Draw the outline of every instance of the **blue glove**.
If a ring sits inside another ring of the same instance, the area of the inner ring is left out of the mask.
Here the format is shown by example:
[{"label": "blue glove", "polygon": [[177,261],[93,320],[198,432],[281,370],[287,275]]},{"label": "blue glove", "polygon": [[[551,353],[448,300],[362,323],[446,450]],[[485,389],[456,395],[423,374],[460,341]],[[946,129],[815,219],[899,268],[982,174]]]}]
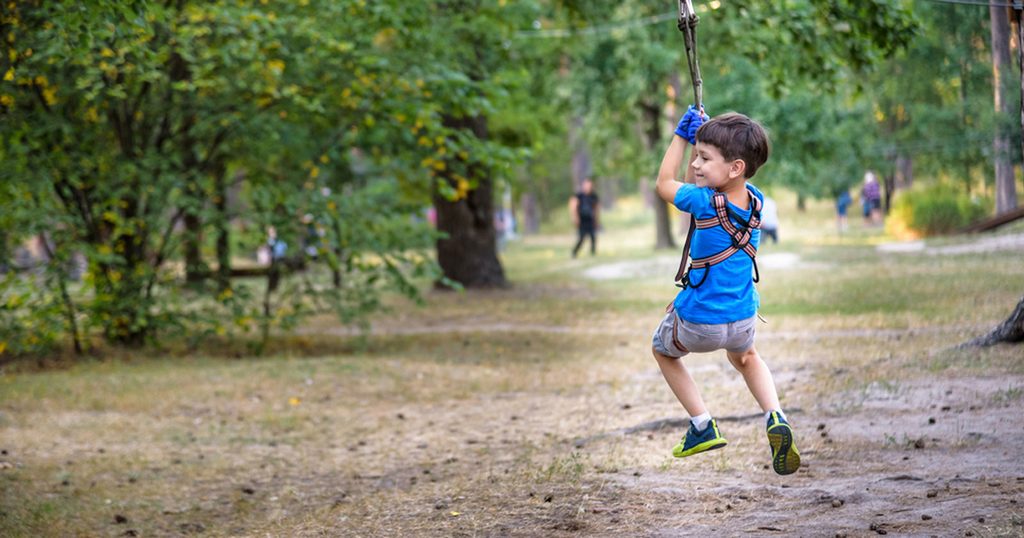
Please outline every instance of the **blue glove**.
[{"label": "blue glove", "polygon": [[675,130],[675,134],[685,139],[691,144],[696,144],[696,133],[699,128],[708,118],[704,112],[702,105],[700,110],[691,104]]}]

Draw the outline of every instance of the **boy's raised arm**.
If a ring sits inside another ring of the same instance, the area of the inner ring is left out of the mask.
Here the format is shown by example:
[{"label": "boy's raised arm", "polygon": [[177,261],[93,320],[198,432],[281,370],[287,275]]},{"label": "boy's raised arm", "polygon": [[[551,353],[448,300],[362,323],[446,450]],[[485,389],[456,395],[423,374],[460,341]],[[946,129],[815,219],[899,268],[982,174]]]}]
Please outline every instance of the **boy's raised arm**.
[{"label": "boy's raised arm", "polygon": [[[687,146],[695,146],[697,130],[706,118],[702,107],[698,110],[695,106],[690,106],[676,128],[675,133],[662,161],[656,185],[656,190],[659,196],[668,203],[673,203],[677,192],[682,183],[677,180],[680,165],[684,162]],[[690,183],[695,183],[695,170],[689,165],[696,157],[695,147],[690,156],[685,173],[685,182]]]},{"label": "boy's raised arm", "polygon": [[690,144],[680,136],[673,135],[672,140],[663,158],[657,179],[656,188],[658,195],[665,201],[669,203],[673,203],[677,192],[682,183],[676,179],[680,167],[684,160],[686,149]]}]

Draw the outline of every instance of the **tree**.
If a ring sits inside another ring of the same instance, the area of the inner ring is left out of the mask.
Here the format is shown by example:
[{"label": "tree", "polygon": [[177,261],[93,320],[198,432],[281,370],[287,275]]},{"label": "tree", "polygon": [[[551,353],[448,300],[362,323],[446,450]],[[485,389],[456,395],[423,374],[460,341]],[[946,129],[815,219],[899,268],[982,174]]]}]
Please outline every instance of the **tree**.
[{"label": "tree", "polygon": [[1001,343],[1018,343],[1024,341],[1024,297],[1022,297],[1009,317],[1002,323],[987,334],[982,336],[977,337],[961,345],[960,347],[976,346],[981,347],[986,347]]},{"label": "tree", "polygon": [[[369,10],[364,2],[305,2],[270,8],[257,1],[185,2],[170,4],[99,2],[89,7],[58,3],[16,3],[4,6],[0,91],[3,168],[0,178],[6,193],[0,213],[13,215],[14,240],[42,232],[55,245],[54,259],[65,260],[82,251],[90,264],[79,299],[90,328],[99,328],[109,341],[136,346],[155,337],[159,329],[184,328],[217,335],[236,327],[247,331],[258,318],[264,324],[288,324],[299,313],[333,309],[347,321],[374,308],[382,285],[414,290],[407,280],[428,266],[416,250],[432,234],[408,225],[409,200],[381,194],[380,185],[396,190],[388,156],[412,154],[408,122],[428,92],[404,77],[410,65],[386,46],[396,5],[379,5]],[[256,309],[251,288],[230,283],[232,232],[228,192],[236,186],[258,212],[246,218],[257,223],[256,244],[267,224],[278,224],[297,247],[299,215],[317,214],[316,230],[325,222],[364,224],[376,233],[358,234],[335,227],[308,246],[311,252],[334,267],[334,287],[324,290],[309,273],[299,280],[284,313]],[[181,290],[173,265],[184,240],[191,273],[205,276],[201,257],[207,232],[214,238],[218,262],[214,289]],[[360,21],[368,32],[349,36],[330,22],[348,17]],[[344,169],[354,151],[366,156],[361,174]],[[176,228],[187,214],[194,217],[183,238]],[[319,187],[328,180],[337,188],[329,192]],[[381,145],[380,140],[398,140],[404,144]]]},{"label": "tree", "polygon": [[994,106],[998,119],[993,137],[993,156],[995,171],[995,213],[1000,214],[1016,208],[1017,204],[1014,172],[1010,149],[1010,139],[1004,118],[1010,118],[1012,109],[1009,95],[1010,51],[1010,26],[1005,6],[992,2],[989,9],[990,19],[994,101]]}]

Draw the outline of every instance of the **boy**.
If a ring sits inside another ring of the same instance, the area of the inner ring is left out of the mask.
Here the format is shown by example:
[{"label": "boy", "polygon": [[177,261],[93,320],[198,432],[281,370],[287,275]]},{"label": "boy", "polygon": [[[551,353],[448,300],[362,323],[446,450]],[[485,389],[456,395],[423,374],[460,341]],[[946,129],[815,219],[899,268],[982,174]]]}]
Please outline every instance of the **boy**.
[{"label": "boy", "polygon": [[[800,462],[792,431],[780,406],[772,375],[754,347],[755,321],[759,298],[753,284],[754,258],[759,240],[759,210],[764,200],[761,192],[747,182],[767,160],[769,151],[767,135],[758,123],[741,114],[727,113],[705,122],[706,116],[691,106],[679,124],[662,162],[657,182],[658,196],[698,219],[692,242],[692,263],[689,272],[682,278],[684,289],[679,292],[653,337],[653,353],[669,386],[692,419],[684,438],[673,449],[673,456],[684,457],[724,447],[727,443],[709,413],[694,381],[680,359],[691,352],[708,352],[725,348],[730,362],[742,375],[751,393],[766,414],[767,430],[775,472],[785,475],[797,472]],[[686,172],[686,184],[675,179],[688,145],[694,145],[691,162]]]}]

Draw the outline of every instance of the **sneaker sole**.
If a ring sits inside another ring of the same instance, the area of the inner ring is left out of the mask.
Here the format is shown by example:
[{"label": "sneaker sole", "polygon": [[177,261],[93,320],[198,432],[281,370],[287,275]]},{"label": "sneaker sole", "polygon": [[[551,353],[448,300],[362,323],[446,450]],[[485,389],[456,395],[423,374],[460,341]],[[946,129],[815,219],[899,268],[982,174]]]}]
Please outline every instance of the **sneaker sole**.
[{"label": "sneaker sole", "polygon": [[773,455],[773,466],[776,473],[782,475],[786,475],[794,473],[800,468],[800,457],[796,448],[793,443],[792,430],[787,424],[777,424],[768,430],[768,437]]},{"label": "sneaker sole", "polygon": [[679,458],[690,456],[700,453],[714,450],[722,448],[727,445],[727,440],[723,438],[717,438],[719,439],[710,440],[694,446],[687,450],[678,453],[673,450],[673,456]]}]

